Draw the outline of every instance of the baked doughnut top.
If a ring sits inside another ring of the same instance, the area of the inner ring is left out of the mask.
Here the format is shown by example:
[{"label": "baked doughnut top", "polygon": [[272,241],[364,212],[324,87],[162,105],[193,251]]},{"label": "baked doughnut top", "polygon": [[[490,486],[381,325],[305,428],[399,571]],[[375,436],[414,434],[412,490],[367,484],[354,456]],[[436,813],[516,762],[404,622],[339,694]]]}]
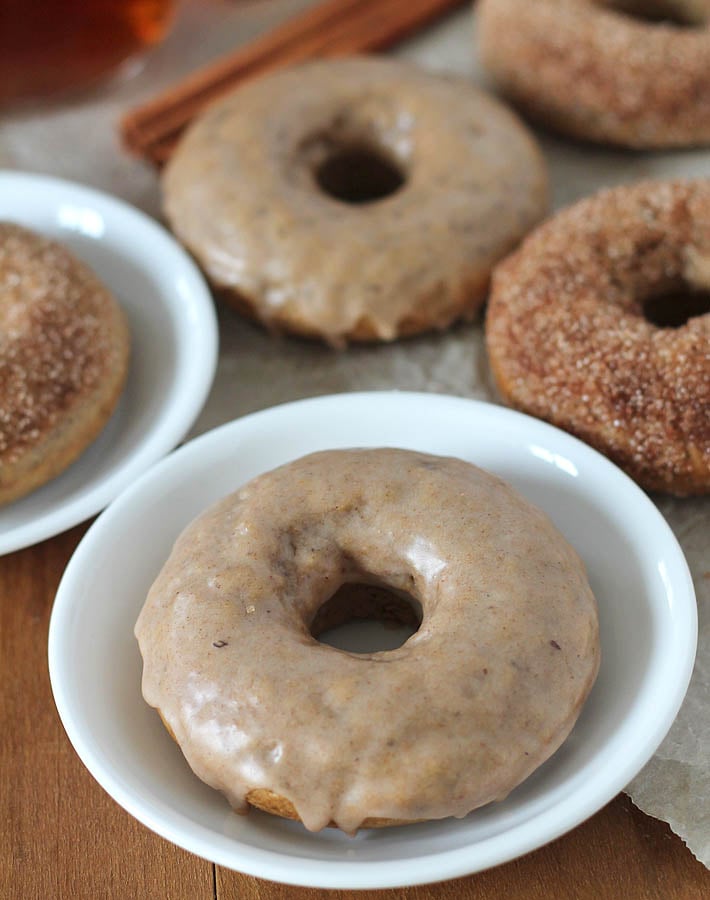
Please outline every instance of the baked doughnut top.
[{"label": "baked doughnut top", "polygon": [[129,339],[126,321],[115,299],[92,271],[62,246],[13,223],[0,223],[0,504],[11,501],[59,473],[95,438],[114,408],[126,377]]},{"label": "baked doughnut top", "polygon": [[666,182],[646,182],[605,191],[563,210],[540,227],[495,272],[486,323],[486,339],[492,369],[503,397],[514,406],[574,433],[610,457],[645,488],[684,495],[710,491],[710,309],[699,301],[688,319],[677,327],[655,324],[644,312],[649,303],[663,301],[672,308],[683,302],[683,294],[710,300],[710,180]]},{"label": "baked doughnut top", "polygon": [[[148,703],[157,708],[194,771],[242,812],[253,797],[260,806],[273,795],[287,803],[266,805],[279,814],[292,809],[311,831],[332,823],[349,832],[383,818],[390,823],[465,815],[474,808],[502,798],[553,753],[569,733],[597,674],[599,653],[597,609],[580,559],[548,519],[504,482],[466,462],[396,449],[326,451],[311,455],[256,478],[198,518],[183,532],[150,592],[135,628],[144,662],[143,693]],[[321,609],[343,584],[370,583],[414,600],[422,609],[421,627],[397,650],[364,654],[345,652],[318,642],[312,634],[323,626]]]},{"label": "baked doughnut top", "polygon": [[477,36],[482,62],[499,89],[527,115],[563,133],[587,140],[634,148],[679,147],[710,144],[710,0],[479,0],[476,6]]},{"label": "baked doughnut top", "polygon": [[337,346],[351,340],[384,340],[450,325],[456,318],[473,316],[485,299],[491,269],[547,211],[547,171],[534,139],[510,111],[463,79],[436,75],[393,59],[358,58],[314,62],[254,79],[208,109],[189,130],[166,169],[163,180],[165,213],[172,227],[228,301],[271,328],[321,338]]}]

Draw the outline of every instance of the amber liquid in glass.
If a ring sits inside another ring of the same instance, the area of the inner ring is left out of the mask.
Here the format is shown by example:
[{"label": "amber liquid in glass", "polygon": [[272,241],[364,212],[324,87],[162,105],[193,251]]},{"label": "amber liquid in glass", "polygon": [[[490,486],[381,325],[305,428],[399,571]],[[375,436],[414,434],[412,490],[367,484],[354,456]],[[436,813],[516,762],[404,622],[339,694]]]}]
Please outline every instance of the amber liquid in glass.
[{"label": "amber liquid in glass", "polygon": [[0,105],[52,96],[94,85],[125,62],[161,40],[169,27],[176,0],[0,0]]}]

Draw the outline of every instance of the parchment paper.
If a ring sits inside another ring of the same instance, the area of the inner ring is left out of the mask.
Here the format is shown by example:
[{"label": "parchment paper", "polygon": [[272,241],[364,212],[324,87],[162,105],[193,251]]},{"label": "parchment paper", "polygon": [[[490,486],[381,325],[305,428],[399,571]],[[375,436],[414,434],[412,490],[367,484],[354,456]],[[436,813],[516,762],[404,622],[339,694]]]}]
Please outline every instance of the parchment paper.
[{"label": "parchment paper", "polygon": [[[194,0],[183,5],[177,25],[166,42],[146,60],[140,75],[66,104],[12,115],[0,122],[0,166],[59,175],[107,190],[159,217],[157,178],[151,169],[121,152],[114,127],[120,113],[196,66],[245,41],[308,4],[307,0],[265,0],[248,3],[229,3],[224,0]],[[193,435],[248,412],[293,399],[341,391],[399,387],[496,400],[487,365],[480,322],[440,336],[427,337],[388,347],[352,349],[343,354],[305,342],[272,338],[222,308],[220,362],[214,387]],[[706,866],[710,866],[710,501],[654,498],[682,545],[694,577],[700,616],[699,652],[690,690],[676,723],[650,764],[626,789],[635,803],[648,813],[667,821]],[[710,151],[643,155],[595,150],[543,136],[552,177],[555,206],[564,205],[600,187],[654,175],[710,175]],[[456,71],[483,82],[472,51],[473,26],[470,10],[451,17],[396,52],[434,69]]]}]

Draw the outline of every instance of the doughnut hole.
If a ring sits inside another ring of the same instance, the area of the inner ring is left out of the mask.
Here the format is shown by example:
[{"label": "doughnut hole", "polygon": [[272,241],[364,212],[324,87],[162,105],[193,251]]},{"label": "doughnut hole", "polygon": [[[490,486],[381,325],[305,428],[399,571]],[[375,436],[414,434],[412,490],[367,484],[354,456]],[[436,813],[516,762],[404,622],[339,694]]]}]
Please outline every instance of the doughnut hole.
[{"label": "doughnut hole", "polygon": [[704,289],[699,289],[689,285],[679,285],[675,288],[652,294],[642,301],[641,305],[643,314],[646,320],[660,328],[678,328],[683,326],[692,318],[710,313],[710,290]]},{"label": "doughnut hole", "polygon": [[685,28],[701,27],[707,24],[708,16],[701,0],[602,0],[603,5],[625,15],[649,24],[657,24],[670,25]]},{"label": "doughnut hole", "polygon": [[336,146],[317,166],[314,173],[315,180],[319,188],[330,197],[342,202],[355,205],[371,203],[389,197],[398,191],[406,183],[406,175],[398,164],[387,154],[375,146],[364,145]]},{"label": "doughnut hole", "polygon": [[320,642],[341,650],[357,653],[369,653],[392,650],[404,644],[420,627],[422,620],[422,609],[418,601],[407,593],[382,585],[360,582],[344,583],[317,611],[310,627],[310,634]]}]

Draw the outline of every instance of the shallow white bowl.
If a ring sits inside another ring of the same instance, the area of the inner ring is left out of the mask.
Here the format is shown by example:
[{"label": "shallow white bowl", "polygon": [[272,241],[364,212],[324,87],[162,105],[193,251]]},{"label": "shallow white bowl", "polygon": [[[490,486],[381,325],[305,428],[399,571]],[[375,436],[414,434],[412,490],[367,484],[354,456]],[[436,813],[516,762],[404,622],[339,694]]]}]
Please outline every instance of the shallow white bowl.
[{"label": "shallow white bowl", "polygon": [[218,342],[216,319],[209,289],[194,263],[162,227],[140,211],[106,194],[70,182],[18,172],[0,171],[0,219],[18,223],[63,243],[92,268],[114,293],[127,315],[131,332],[131,358],[127,384],[112,418],[97,439],[78,460],[56,478],[20,500],[0,508],[0,555],[46,539],[94,515],[182,439],[203,406],[215,373]]},{"label": "shallow white bowl", "polygon": [[[689,682],[696,642],[696,611],[691,579],[681,551],[665,521],[645,494],[605,458],[570,436],[539,421],[497,406],[437,395],[385,392],[334,396],[288,404],[238,420],[198,438],[158,464],[122,496],[92,526],[70,562],[59,589],[51,621],[49,651],[51,681],[59,713],[78,754],[101,785],[135,817],[171,841],[221,865],[276,881],[330,888],[376,888],[428,882],[458,876],[500,863],[547,843],[591,815],[622,789],[651,756],[673,721]],[[143,600],[180,530],[205,507],[262,471],[317,449],[353,446],[397,446],[465,458],[501,475],[546,511],[584,558],[600,609],[602,664],[598,680],[571,737],[552,758],[504,802],[481,809],[465,818],[361,833],[353,840],[331,829],[312,835],[299,825],[255,812],[244,818],[233,814],[221,796],[197,780],[140,692],[141,661],[132,630]]]}]

